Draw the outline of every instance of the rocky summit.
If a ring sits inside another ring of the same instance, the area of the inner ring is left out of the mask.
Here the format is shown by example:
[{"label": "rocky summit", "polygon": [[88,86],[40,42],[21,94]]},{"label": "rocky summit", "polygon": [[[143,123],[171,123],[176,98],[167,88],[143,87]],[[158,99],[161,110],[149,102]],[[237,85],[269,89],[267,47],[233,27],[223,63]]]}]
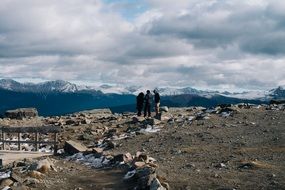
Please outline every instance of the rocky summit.
[{"label": "rocky summit", "polygon": [[[48,117],[24,117],[19,120],[13,117],[0,119],[0,126],[57,126],[61,128],[58,138],[58,148],[57,155],[33,159],[18,159],[2,166],[0,173],[0,189],[78,189],[149,189],[153,190],[178,189],[285,189],[285,141],[284,137],[285,111],[285,102],[273,102],[269,105],[239,104],[225,104],[212,108],[196,107],[174,108],[163,107],[161,115],[157,117],[146,118],[137,116],[132,112],[117,114],[107,109],[86,111],[62,116]],[[53,145],[40,143],[38,151],[48,153],[53,151]],[[21,133],[19,139],[27,141],[35,140],[33,134]],[[35,145],[25,143],[20,147],[22,151],[35,151]],[[5,151],[14,151],[19,148],[17,144],[9,143]],[[53,138],[52,134],[41,134],[40,139],[46,141]],[[13,140],[19,137],[15,134],[7,134],[5,140]]]}]

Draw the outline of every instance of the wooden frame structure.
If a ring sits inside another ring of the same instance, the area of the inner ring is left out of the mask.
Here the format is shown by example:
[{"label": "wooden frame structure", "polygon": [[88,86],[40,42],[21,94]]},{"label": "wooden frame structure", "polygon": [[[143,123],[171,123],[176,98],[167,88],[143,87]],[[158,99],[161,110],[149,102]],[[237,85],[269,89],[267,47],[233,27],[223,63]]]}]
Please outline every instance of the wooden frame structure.
[{"label": "wooden frame structure", "polygon": [[[18,144],[18,149],[20,152],[21,148],[21,144],[27,143],[28,144],[34,144],[35,146],[35,151],[38,151],[39,147],[39,144],[50,144],[54,145],[54,154],[58,153],[57,152],[58,140],[58,134],[60,131],[60,127],[56,126],[44,126],[40,127],[0,127],[1,133],[2,134],[1,137],[2,146],[2,150],[5,150],[6,148],[6,143],[14,143]],[[42,133],[53,133],[54,135],[53,141],[41,141],[39,140],[40,134],[44,134]],[[22,133],[31,133],[35,135],[34,137],[35,140],[24,141],[20,138]],[[6,135],[10,133],[16,133],[18,138],[18,140],[4,140],[6,139]]]}]

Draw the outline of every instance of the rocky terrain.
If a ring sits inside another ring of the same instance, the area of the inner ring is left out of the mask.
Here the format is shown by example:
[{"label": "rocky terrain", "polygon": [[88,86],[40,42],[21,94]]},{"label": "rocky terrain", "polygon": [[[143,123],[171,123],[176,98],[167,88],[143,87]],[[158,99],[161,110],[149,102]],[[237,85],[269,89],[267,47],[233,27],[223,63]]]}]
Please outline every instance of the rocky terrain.
[{"label": "rocky terrain", "polygon": [[[260,105],[239,104],[235,105],[223,105],[210,109],[199,107],[175,108],[164,108],[160,118],[150,118],[136,117],[134,113],[113,114],[109,109],[85,111],[63,116],[13,119],[6,118],[0,119],[0,126],[30,126],[51,125],[60,127],[58,155],[46,159],[32,160],[24,160],[16,162],[4,167],[0,171],[1,188],[24,189],[142,189],[285,189],[285,141],[284,137],[285,131],[284,127],[285,121],[285,104]],[[39,150],[45,152],[52,152],[53,146],[42,145]],[[33,145],[26,144],[21,148],[25,150],[33,150]],[[22,139],[32,139],[33,137],[22,133]],[[13,133],[6,138],[14,139]],[[9,149],[16,149],[14,145],[10,145]],[[42,138],[50,138],[47,134]]]}]

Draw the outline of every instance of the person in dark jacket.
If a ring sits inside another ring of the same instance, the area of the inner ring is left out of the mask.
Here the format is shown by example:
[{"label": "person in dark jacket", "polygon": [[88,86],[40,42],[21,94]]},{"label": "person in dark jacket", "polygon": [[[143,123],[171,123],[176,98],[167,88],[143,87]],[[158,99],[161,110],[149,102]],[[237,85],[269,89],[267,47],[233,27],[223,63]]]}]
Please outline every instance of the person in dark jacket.
[{"label": "person in dark jacket", "polygon": [[148,117],[151,117],[151,95],[150,90],[147,90],[147,94],[146,94],[144,99],[145,101],[144,113],[144,117],[146,117],[148,114]]},{"label": "person in dark jacket", "polygon": [[141,116],[143,108],[144,100],[144,93],[142,92],[140,92],[136,99],[137,100],[137,104],[136,107],[138,112],[137,113],[138,116]]},{"label": "person in dark jacket", "polygon": [[160,115],[159,114],[160,100],[160,96],[157,90],[152,91],[154,92],[154,98],[155,108],[156,116]]}]

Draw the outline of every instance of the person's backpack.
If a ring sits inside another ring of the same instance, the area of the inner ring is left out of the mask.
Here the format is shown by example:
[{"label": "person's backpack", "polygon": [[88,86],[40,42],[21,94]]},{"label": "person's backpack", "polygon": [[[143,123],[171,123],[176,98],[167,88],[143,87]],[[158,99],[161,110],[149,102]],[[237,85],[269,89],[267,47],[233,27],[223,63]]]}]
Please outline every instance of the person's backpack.
[{"label": "person's backpack", "polygon": [[145,102],[148,104],[152,103],[151,102],[151,98],[149,94],[146,94],[145,97]]}]

